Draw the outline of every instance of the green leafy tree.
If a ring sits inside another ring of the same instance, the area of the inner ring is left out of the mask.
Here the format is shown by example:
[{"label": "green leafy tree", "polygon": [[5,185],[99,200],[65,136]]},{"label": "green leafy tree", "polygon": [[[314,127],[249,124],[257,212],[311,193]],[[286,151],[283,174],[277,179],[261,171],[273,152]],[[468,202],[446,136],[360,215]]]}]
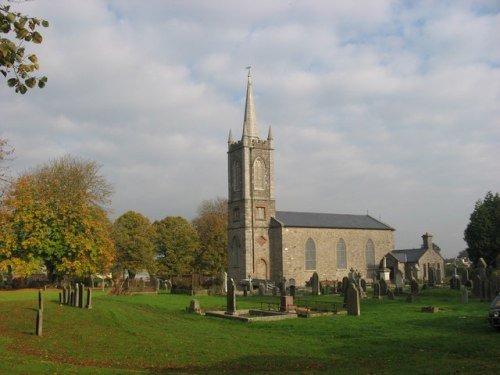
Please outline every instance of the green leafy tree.
[{"label": "green leafy tree", "polygon": [[155,243],[154,245],[155,231],[149,219],[141,214],[133,211],[128,211],[115,220],[113,227],[113,238],[117,253],[117,267],[122,270],[127,269],[129,273],[130,278],[134,277],[136,273],[146,269],[151,273],[155,255]]},{"label": "green leafy tree", "polygon": [[12,10],[10,5],[0,4],[0,72],[7,80],[8,87],[14,87],[16,93],[25,94],[29,88],[33,88],[38,85],[39,88],[43,88],[47,81],[47,77],[37,77],[32,74],[39,69],[38,58],[36,54],[26,54],[25,44],[30,43],[38,44],[42,43],[43,38],[39,31],[39,27],[49,27],[48,21],[24,15],[18,12]]},{"label": "green leafy tree", "polygon": [[227,199],[218,197],[212,200],[206,200],[202,202],[198,210],[198,216],[193,220],[193,224],[197,231],[200,241],[200,246],[195,255],[194,266],[198,272],[202,271],[214,274],[220,274],[223,270],[227,268]]},{"label": "green leafy tree", "polygon": [[41,265],[45,266],[51,279],[67,274],[82,277],[96,273],[109,271],[114,257],[114,246],[110,236],[111,228],[104,205],[108,203],[111,189],[102,176],[98,174],[99,166],[94,162],[81,160],[66,156],[43,165],[25,173],[8,188],[2,201],[0,212],[0,267],[4,270],[11,265],[18,274],[28,274]]},{"label": "green leafy tree", "polygon": [[153,225],[156,231],[156,240],[157,262],[159,271],[167,275],[179,274],[193,271],[193,262],[195,258],[195,254],[199,246],[198,233],[190,222],[181,217],[167,217],[159,221],[155,221]]},{"label": "green leafy tree", "polygon": [[497,193],[488,192],[483,200],[478,200],[470,217],[470,221],[464,232],[464,239],[468,245],[467,252],[471,261],[476,264],[481,257],[490,265],[495,265],[496,260],[500,253],[500,195]]}]

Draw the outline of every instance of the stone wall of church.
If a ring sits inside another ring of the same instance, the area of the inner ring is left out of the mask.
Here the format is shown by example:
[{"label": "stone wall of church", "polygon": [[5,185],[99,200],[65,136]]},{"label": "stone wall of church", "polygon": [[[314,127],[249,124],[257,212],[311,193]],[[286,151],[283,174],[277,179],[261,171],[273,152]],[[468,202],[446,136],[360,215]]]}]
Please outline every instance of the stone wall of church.
[{"label": "stone wall of church", "polygon": [[437,270],[441,270],[442,275],[444,278],[444,260],[440,253],[432,249],[429,249],[423,254],[419,260],[419,264],[418,279],[421,280],[428,280],[428,268],[432,267]]},{"label": "stone wall of church", "polygon": [[[318,273],[320,280],[336,280],[341,281],[343,277],[348,275],[350,268],[357,270],[365,277],[372,278],[374,272],[383,256],[394,248],[394,238],[392,230],[337,229],[309,228],[282,228],[282,251],[283,277],[289,279],[294,278],[297,285],[305,285],[314,272]],[[306,269],[306,258],[305,253],[306,243],[309,238],[313,240],[316,252],[316,261],[315,269]],[[338,269],[337,244],[342,239],[346,244],[346,266]],[[375,267],[368,267],[366,257],[366,245],[369,240],[373,241],[375,253]],[[271,252],[278,251],[274,247]]]}]

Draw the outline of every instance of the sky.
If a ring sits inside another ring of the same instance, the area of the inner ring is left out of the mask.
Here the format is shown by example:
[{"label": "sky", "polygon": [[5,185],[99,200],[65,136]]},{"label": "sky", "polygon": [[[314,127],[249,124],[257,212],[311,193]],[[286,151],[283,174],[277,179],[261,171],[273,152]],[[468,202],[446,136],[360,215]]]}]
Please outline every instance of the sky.
[{"label": "sky", "polygon": [[41,30],[44,40],[40,46],[27,45],[27,51],[39,55],[40,74],[48,77],[47,87],[20,95],[0,82],[0,138],[6,138],[15,151],[10,170],[13,176],[66,154],[100,163],[103,176],[113,185],[112,219],[132,209],[155,221],[171,215],[194,219],[201,201],[227,196],[227,141],[230,128],[235,139],[241,137],[247,78],[246,66],[251,66],[259,137],[265,138],[271,125],[275,150],[275,192],[277,210],[370,215],[395,228],[395,249],[420,247],[423,233],[431,232],[444,257],[454,257],[467,246],[462,237],[476,202],[489,191],[500,192],[500,1],[364,1],[274,0],[228,1],[38,0],[11,5],[13,9],[50,21],[50,27]]}]

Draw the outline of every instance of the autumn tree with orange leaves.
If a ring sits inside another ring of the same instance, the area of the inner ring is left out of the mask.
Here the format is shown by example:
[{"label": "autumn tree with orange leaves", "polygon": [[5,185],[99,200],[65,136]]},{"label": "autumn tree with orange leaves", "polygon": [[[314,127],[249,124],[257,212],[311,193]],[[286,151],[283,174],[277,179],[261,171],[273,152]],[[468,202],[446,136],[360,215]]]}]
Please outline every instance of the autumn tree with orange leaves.
[{"label": "autumn tree with orange leaves", "polygon": [[0,271],[6,271],[9,265],[14,273],[21,276],[27,276],[42,266],[46,267],[49,277],[53,280],[62,275],[70,275],[81,277],[110,270],[115,256],[114,244],[111,238],[111,227],[106,210],[112,190],[110,186],[99,172],[99,166],[94,162],[77,159],[70,156],[65,156],[29,171],[15,181],[6,191],[0,206]]}]

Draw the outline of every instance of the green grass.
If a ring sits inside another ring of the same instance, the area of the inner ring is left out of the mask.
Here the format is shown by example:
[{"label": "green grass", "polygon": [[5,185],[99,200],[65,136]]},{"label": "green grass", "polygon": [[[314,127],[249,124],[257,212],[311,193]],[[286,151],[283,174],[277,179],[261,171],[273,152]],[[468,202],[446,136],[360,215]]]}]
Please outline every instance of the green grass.
[{"label": "green grass", "polygon": [[[193,297],[167,294],[114,297],[95,291],[92,310],[80,309],[58,305],[58,292],[48,290],[45,294],[43,337],[34,336],[37,301],[37,290],[0,292],[0,373],[102,374],[147,373],[194,374],[218,373],[257,374],[263,373],[326,374],[489,374],[500,373],[500,333],[489,327],[486,320],[488,303],[470,299],[468,304],[461,304],[459,292],[443,289],[429,289],[422,292],[415,303],[406,303],[403,297],[390,300],[364,299],[361,303],[361,317],[342,315],[268,322],[245,323],[190,314],[184,311]],[[204,310],[219,308],[225,304],[224,297],[196,296]],[[258,307],[262,297],[238,298],[238,308]],[[421,308],[430,305],[439,307],[439,313],[424,313]],[[341,297],[323,296],[317,300],[342,303]]]}]

